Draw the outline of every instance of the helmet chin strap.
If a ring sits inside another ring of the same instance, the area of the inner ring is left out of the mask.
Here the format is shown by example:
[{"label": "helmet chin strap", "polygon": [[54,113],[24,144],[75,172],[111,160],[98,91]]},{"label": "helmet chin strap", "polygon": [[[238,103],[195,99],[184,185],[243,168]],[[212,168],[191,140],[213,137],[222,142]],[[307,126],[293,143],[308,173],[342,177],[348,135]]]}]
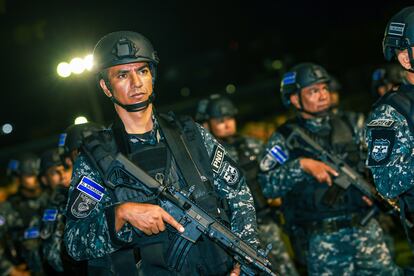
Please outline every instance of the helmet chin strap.
[{"label": "helmet chin strap", "polygon": [[155,97],[154,91],[149,97],[148,100],[141,102],[135,104],[125,105],[121,103],[112,95],[110,98],[112,102],[123,108],[128,112],[136,112],[144,110],[148,107],[150,103],[152,103]]}]

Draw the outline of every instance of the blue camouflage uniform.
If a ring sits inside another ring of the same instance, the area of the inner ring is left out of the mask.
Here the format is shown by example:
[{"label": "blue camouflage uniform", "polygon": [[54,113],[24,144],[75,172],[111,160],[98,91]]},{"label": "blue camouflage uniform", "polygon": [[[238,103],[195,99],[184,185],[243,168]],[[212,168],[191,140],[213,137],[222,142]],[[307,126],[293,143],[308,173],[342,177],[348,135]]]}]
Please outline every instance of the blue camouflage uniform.
[{"label": "blue camouflage uniform", "polygon": [[262,247],[271,244],[272,248],[268,256],[273,268],[281,275],[299,275],[287,251],[286,246],[281,237],[281,231],[275,220],[276,214],[274,209],[269,207],[262,193],[261,188],[257,181],[258,165],[258,159],[262,155],[264,148],[263,142],[257,139],[245,136],[228,137],[225,141],[221,141],[230,156],[245,172],[246,178],[254,199],[257,216],[258,232],[258,237]]},{"label": "blue camouflage uniform", "polygon": [[[74,172],[69,193],[69,199],[67,207],[67,221],[64,235],[64,239],[68,252],[74,259],[79,260],[98,258],[108,255],[126,245],[130,245],[137,237],[136,233],[131,225],[127,223],[116,234],[109,226],[114,218],[107,214],[110,207],[114,203],[97,170],[82,152],[74,164]],[[230,159],[225,151],[221,150],[224,155],[221,164],[216,164],[218,169],[214,174],[214,189],[217,195],[227,200],[231,216],[230,220],[231,230],[253,246],[257,246],[255,209],[253,205],[253,200],[244,178],[238,169],[232,166]],[[150,132],[139,135],[127,134],[128,142],[131,147],[150,145],[156,146],[164,141],[157,119],[153,116],[154,127]],[[208,133],[198,124],[197,129],[200,133],[208,154],[214,162],[214,154],[223,147]],[[184,180],[173,157],[169,173],[164,180],[177,186],[183,184]],[[187,257],[182,271],[178,275],[189,273],[200,273],[200,271],[195,272],[195,265],[189,262]],[[200,254],[200,258],[214,257],[208,252],[197,252],[193,249],[191,254]],[[167,230],[157,235],[151,235],[155,238],[166,234],[171,235],[171,231],[168,227]],[[89,189],[85,191],[84,187],[90,187],[91,184],[94,188],[95,193],[92,197]],[[141,268],[146,267],[147,260],[142,256]],[[137,239],[147,239],[148,236],[142,234]],[[168,270],[161,270],[160,274],[168,274]]]},{"label": "blue camouflage uniform", "polygon": [[[400,205],[404,217],[407,216],[411,221],[414,208],[413,194],[414,180],[413,164],[414,144],[414,139],[412,127],[402,112],[386,102],[387,98],[398,96],[400,92],[411,94],[414,93],[414,86],[409,84],[403,84],[397,92],[389,92],[375,104],[375,108],[370,115],[367,124],[366,139],[368,146],[368,152],[367,165],[371,170],[377,190],[383,197],[397,201]],[[409,234],[413,231],[407,229]],[[407,224],[403,223],[404,227]]]},{"label": "blue camouflage uniform", "polygon": [[260,164],[261,171],[259,178],[263,188],[264,195],[270,198],[277,197],[282,197],[283,202],[282,206],[286,222],[286,228],[291,237],[305,256],[309,275],[400,275],[400,270],[394,263],[383,239],[383,232],[375,219],[372,219],[363,227],[358,223],[368,207],[361,200],[362,194],[352,187],[343,192],[332,206],[325,205],[322,200],[324,194],[328,189],[328,185],[324,183],[319,183],[310,175],[303,171],[299,161],[301,157],[318,159],[309,149],[299,148],[289,148],[286,142],[292,127],[300,127],[326,149],[337,154],[357,167],[357,163],[362,135],[362,129],[352,129],[352,139],[342,146],[337,142],[329,141],[329,137],[338,136],[339,140],[348,135],[351,130],[346,130],[343,126],[344,119],[331,115],[306,120],[300,119],[289,121],[271,136]]}]

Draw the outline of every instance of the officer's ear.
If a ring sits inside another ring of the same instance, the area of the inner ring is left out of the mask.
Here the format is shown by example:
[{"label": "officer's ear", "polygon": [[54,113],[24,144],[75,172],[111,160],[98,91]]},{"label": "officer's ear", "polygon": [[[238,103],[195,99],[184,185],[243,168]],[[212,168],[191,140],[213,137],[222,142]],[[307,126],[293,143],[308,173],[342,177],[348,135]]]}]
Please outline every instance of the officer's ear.
[{"label": "officer's ear", "polygon": [[101,78],[99,81],[100,86],[106,95],[108,97],[112,97],[112,94],[108,88],[105,81],[103,81],[105,80]]},{"label": "officer's ear", "polygon": [[399,51],[401,50],[396,50],[397,52],[397,56],[398,60],[403,67],[408,70],[409,69],[411,69],[410,58],[409,60],[408,52],[407,50]]},{"label": "officer's ear", "polygon": [[295,94],[291,94],[290,97],[291,104],[297,109],[300,109],[299,97],[298,93],[293,93]]}]

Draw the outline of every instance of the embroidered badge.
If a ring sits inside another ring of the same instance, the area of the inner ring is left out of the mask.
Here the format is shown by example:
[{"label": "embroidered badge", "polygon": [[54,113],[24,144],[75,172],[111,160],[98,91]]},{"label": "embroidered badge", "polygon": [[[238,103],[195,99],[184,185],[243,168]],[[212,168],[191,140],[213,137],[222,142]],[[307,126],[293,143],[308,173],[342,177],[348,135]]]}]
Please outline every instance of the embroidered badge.
[{"label": "embroidered badge", "polygon": [[264,172],[266,172],[272,169],[276,166],[277,162],[269,153],[264,156],[265,157],[261,160],[260,165],[260,170]]},{"label": "embroidered badge", "polygon": [[[76,188],[78,192],[78,194],[76,198],[71,205],[71,214],[76,218],[83,218],[88,217],[92,210],[96,208],[98,202],[100,202],[104,194],[105,188],[86,176],[83,176]],[[74,198],[76,195],[74,193]]]},{"label": "embroidered badge", "polygon": [[371,121],[366,125],[369,127],[387,127],[387,128],[392,126],[393,125],[395,121],[390,119],[376,119]]},{"label": "embroidered badge", "polygon": [[239,181],[240,177],[240,173],[238,169],[227,161],[226,160],[223,164],[223,169],[221,175],[220,173],[221,178],[225,180],[229,185],[233,185]]},{"label": "embroidered badge", "polygon": [[80,182],[77,186],[76,188],[81,191],[81,192],[86,194],[99,202],[101,200],[105,190],[105,188],[94,181],[85,176],[83,176]]},{"label": "embroidered badge", "polygon": [[390,142],[389,140],[381,139],[376,139],[373,143],[373,145],[371,155],[374,160],[378,162],[386,158],[389,148],[390,144]]},{"label": "embroidered badge", "polygon": [[213,172],[218,173],[219,173],[221,166],[222,166],[225,154],[224,148],[222,146],[218,145],[216,145],[214,149],[213,160],[212,158],[211,164]]},{"label": "embroidered badge", "polygon": [[287,154],[283,151],[281,147],[277,145],[275,145],[269,152],[271,157],[273,157],[276,161],[282,165],[283,164],[287,161]]},{"label": "embroidered badge", "polygon": [[399,36],[403,36],[405,27],[405,23],[393,22],[391,22],[388,30],[388,34],[393,35]]},{"label": "embroidered badge", "polygon": [[372,129],[367,131],[371,131],[371,142],[369,146],[368,166],[373,166],[386,165],[389,161],[394,145],[395,139],[395,130],[391,129],[386,129],[382,128],[380,129]]},{"label": "embroidered badge", "polygon": [[55,221],[58,213],[58,210],[56,209],[46,209],[43,214],[42,220],[45,221]]},{"label": "embroidered badge", "polygon": [[24,233],[24,239],[35,239],[39,237],[40,235],[39,228],[35,226],[36,227],[31,227],[27,229],[26,230]]}]

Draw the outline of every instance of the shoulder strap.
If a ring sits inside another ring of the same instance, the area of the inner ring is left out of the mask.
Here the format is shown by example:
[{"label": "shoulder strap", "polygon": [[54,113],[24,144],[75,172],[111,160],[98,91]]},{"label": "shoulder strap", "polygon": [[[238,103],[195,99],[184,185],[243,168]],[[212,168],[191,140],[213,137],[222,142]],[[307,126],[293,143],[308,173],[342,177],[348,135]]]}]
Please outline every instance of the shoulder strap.
[{"label": "shoulder strap", "polygon": [[195,149],[191,147],[187,138],[191,138],[191,135],[200,135],[197,130],[191,131],[188,129],[184,131],[183,127],[179,121],[178,121],[173,113],[163,114],[159,115],[158,119],[162,132],[180,170],[188,186],[194,184],[195,188],[192,194],[198,204],[212,213],[217,214],[217,209],[218,205],[215,200],[210,200],[213,198],[212,193],[212,184],[207,177],[207,176],[202,173],[204,171],[196,158],[195,150],[204,150],[206,155],[208,156],[205,148],[200,146]]},{"label": "shoulder strap", "polygon": [[397,91],[392,91],[387,93],[376,102],[372,107],[375,108],[382,104],[386,104],[391,106],[395,109],[402,115],[404,116],[407,121],[408,125],[410,129],[411,133],[414,133],[414,120],[413,122],[414,116],[414,91],[408,91],[401,89]]}]

